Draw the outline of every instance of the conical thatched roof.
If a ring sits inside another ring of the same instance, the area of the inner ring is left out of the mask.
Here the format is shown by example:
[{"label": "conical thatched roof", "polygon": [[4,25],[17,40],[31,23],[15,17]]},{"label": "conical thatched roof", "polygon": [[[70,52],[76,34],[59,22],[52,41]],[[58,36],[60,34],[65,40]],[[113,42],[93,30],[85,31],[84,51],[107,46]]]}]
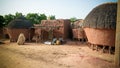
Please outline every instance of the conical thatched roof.
[{"label": "conical thatched roof", "polygon": [[117,3],[105,3],[96,7],[89,13],[85,19],[84,24],[83,22],[83,27],[97,28],[104,29],[104,28],[107,29],[115,29],[116,28],[116,24],[117,10]]},{"label": "conical thatched roof", "polygon": [[33,24],[28,20],[24,17],[20,17],[18,18],[13,20],[8,24],[7,28],[14,28],[18,29],[23,28],[24,29],[25,28],[29,28],[33,26]]}]

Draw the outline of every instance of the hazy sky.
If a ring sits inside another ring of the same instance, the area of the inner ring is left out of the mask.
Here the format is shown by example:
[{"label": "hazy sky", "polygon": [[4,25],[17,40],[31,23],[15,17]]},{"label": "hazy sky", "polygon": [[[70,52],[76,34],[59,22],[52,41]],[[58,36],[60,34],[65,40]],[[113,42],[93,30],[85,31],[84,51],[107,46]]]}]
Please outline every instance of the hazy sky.
[{"label": "hazy sky", "polygon": [[11,13],[11,14],[15,14],[16,12],[20,12],[24,14],[24,15],[28,13],[44,13],[48,16],[51,15],[55,15],[57,19],[58,18],[66,18],[64,19],[68,18],[75,17],[79,19],[84,19],[89,12],[95,7],[98,5],[103,4],[101,3],[112,2],[117,2],[117,0],[0,0],[0,15],[3,15]]}]

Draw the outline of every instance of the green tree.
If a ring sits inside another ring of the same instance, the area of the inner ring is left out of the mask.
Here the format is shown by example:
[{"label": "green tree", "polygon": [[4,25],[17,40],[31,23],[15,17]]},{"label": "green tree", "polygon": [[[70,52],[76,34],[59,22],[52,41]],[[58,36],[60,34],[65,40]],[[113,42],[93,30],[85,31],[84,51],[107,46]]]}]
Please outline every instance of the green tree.
[{"label": "green tree", "polygon": [[47,16],[44,14],[40,14],[39,21],[41,24],[41,20],[47,20]]},{"label": "green tree", "polygon": [[55,18],[56,20],[55,15],[51,15],[47,18],[50,20],[55,20]]},{"label": "green tree", "polygon": [[32,22],[34,24],[38,24],[40,22],[38,21],[39,15],[36,13],[28,13],[26,17],[26,18]]},{"label": "green tree", "polygon": [[0,28],[4,27],[5,26],[4,23],[5,20],[3,16],[1,14],[0,16]]},{"label": "green tree", "polygon": [[45,14],[40,14],[40,15],[36,13],[28,13],[26,17],[26,18],[32,22],[33,24],[37,24],[41,23],[41,20],[46,20],[46,18],[47,18]]},{"label": "green tree", "polygon": [[7,24],[14,19],[15,19],[15,16],[11,14],[7,14],[9,15],[5,15],[4,18],[5,19],[4,24],[5,26],[9,25]]},{"label": "green tree", "polygon": [[17,18],[23,16],[23,14],[18,12],[15,13],[15,18]]},{"label": "green tree", "polygon": [[75,23],[73,22],[77,21],[77,18],[75,17],[71,17],[73,18],[70,18],[71,23]]}]

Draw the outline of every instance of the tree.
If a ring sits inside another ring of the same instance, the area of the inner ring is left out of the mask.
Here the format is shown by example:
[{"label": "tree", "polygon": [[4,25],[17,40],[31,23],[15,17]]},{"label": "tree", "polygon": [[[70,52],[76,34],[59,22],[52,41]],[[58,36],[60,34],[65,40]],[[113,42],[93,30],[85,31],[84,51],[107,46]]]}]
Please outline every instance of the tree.
[{"label": "tree", "polygon": [[55,18],[56,20],[55,15],[51,15],[47,18],[50,20],[55,20]]},{"label": "tree", "polygon": [[36,13],[28,13],[26,17],[26,18],[32,22],[34,24],[40,24],[41,22],[41,20],[46,20],[46,18],[47,18],[45,14],[40,14],[40,15]]},{"label": "tree", "polygon": [[71,17],[73,18],[70,18],[71,23],[75,23],[73,22],[77,21],[77,18],[75,17]]},{"label": "tree", "polygon": [[5,19],[4,24],[5,26],[9,25],[7,24],[14,19],[15,19],[15,16],[11,14],[7,14],[9,15],[5,15],[4,18]]},{"label": "tree", "polygon": [[4,27],[4,22],[5,20],[3,16],[1,14],[0,17],[0,28]]},{"label": "tree", "polygon": [[34,24],[38,24],[40,22],[38,21],[39,15],[36,13],[28,13],[26,17],[26,18],[32,22]]},{"label": "tree", "polygon": [[15,18],[19,18],[19,17],[23,16],[23,14],[18,12],[15,13]]},{"label": "tree", "polygon": [[40,14],[39,20],[41,24],[41,20],[46,20],[47,18],[48,17],[44,14]]}]

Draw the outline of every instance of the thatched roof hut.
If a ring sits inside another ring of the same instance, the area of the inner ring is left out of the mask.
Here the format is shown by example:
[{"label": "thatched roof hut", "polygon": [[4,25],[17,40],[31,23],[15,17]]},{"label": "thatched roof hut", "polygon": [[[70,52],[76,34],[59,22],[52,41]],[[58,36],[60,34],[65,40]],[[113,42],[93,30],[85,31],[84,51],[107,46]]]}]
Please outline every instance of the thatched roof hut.
[{"label": "thatched roof hut", "polygon": [[7,29],[8,34],[10,38],[10,41],[16,42],[20,33],[23,33],[25,35],[26,39],[29,39],[30,35],[32,38],[33,31],[31,32],[30,28],[33,27],[33,24],[28,20],[24,17],[20,17],[18,18],[13,20],[8,24]]},{"label": "thatched roof hut", "polygon": [[106,3],[102,4],[96,7],[89,13],[85,19],[83,26],[86,27],[93,28],[108,29],[115,29],[116,28],[116,24],[117,10],[117,3]]},{"label": "thatched roof hut", "polygon": [[117,9],[117,3],[106,3],[102,4],[94,8],[87,16],[84,21],[83,26],[87,36],[88,40],[88,42],[90,42],[92,44],[102,45],[113,46],[115,45],[115,31],[116,25]]}]

